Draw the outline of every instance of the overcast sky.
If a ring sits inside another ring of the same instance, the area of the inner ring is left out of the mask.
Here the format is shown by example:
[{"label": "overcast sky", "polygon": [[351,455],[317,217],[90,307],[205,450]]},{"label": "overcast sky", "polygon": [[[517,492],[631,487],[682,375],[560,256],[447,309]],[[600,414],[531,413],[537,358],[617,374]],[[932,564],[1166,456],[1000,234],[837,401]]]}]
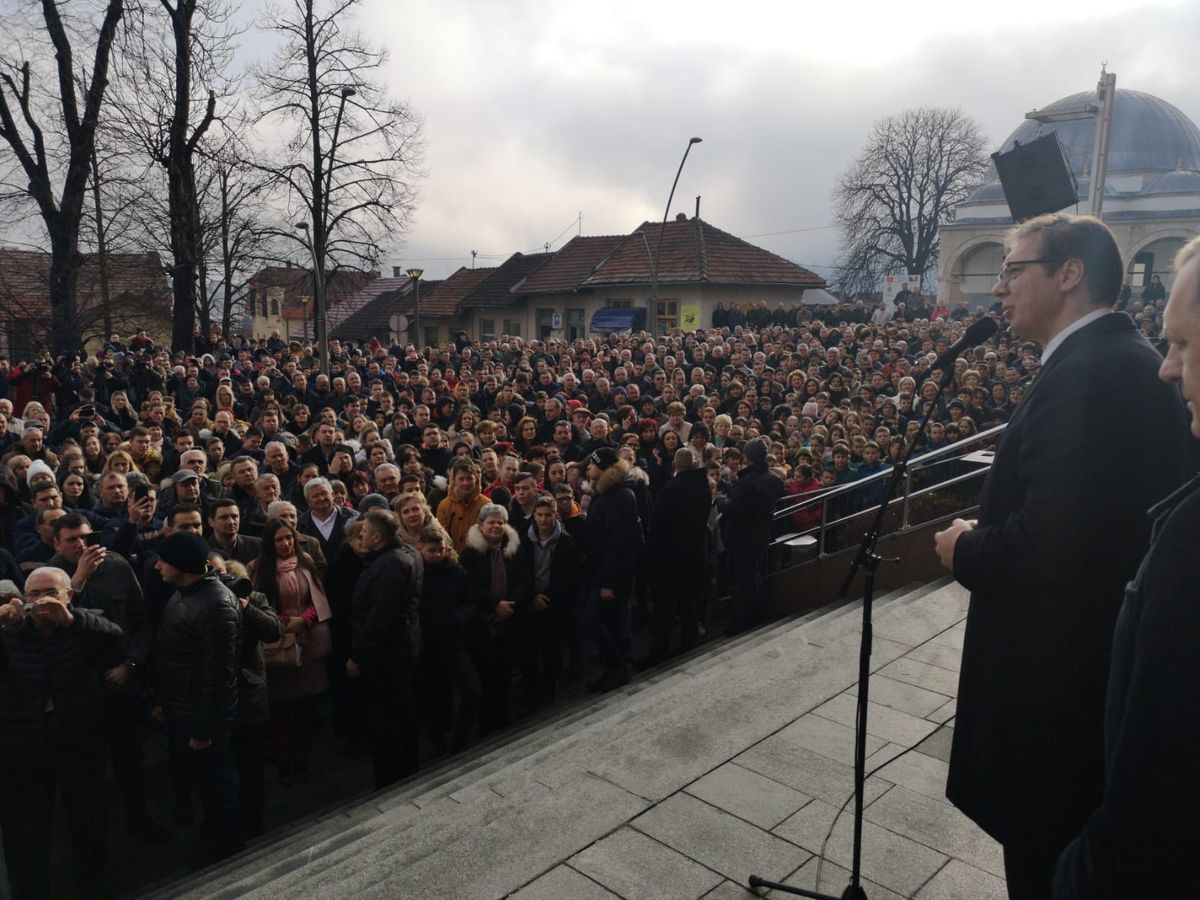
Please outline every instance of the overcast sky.
[{"label": "overcast sky", "polygon": [[862,146],[876,118],[919,104],[958,106],[979,120],[995,146],[1019,125],[1025,112],[1066,95],[1093,88],[1104,59],[1122,87],[1158,94],[1200,121],[1195,36],[1200,33],[1200,3],[1014,0],[1004,4],[914,3],[681,2],[611,0],[605,4],[540,0],[487,4],[471,0],[366,0],[360,16],[366,31],[391,49],[387,74],[394,94],[411,102],[426,117],[427,171],[414,226],[391,263],[424,265],[429,277],[443,277],[479,251],[479,265],[569,239],[581,211],[583,234],[627,233],[643,221],[660,219],[670,185],[689,136],[703,137],[688,159],[671,212],[692,212],[699,193],[705,220],[828,276],[838,250],[828,199],[834,180]]}]

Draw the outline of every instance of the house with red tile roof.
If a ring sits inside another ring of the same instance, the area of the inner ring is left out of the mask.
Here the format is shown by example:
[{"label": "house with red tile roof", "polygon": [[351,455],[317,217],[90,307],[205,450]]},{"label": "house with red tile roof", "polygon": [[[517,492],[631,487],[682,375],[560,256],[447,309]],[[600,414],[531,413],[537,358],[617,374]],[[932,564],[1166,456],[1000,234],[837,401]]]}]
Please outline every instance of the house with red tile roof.
[{"label": "house with red tile roof", "polygon": [[[172,295],[161,258],[156,252],[138,254],[108,253],[102,261],[97,254],[84,255],[77,282],[76,305],[84,347],[94,350],[114,331],[127,340],[143,327],[156,342],[170,342]],[[0,349],[15,357],[25,356],[48,345],[51,314],[48,285],[50,254],[42,252],[0,248]]]},{"label": "house with red tile roof", "polygon": [[[255,273],[250,279],[247,287],[245,311],[249,317],[251,335],[256,338],[267,338],[277,329],[284,340],[310,338],[314,336],[313,282],[311,270],[289,264],[282,266],[267,266]],[[327,314],[332,327],[340,303],[358,294],[365,286],[380,280],[380,272],[339,269],[326,274],[326,294]]]}]

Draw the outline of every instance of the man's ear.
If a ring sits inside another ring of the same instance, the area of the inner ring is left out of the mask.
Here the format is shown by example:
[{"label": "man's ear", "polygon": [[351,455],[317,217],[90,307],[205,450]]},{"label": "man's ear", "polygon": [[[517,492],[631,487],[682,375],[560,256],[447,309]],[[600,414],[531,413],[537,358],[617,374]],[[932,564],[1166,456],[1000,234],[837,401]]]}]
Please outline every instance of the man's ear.
[{"label": "man's ear", "polygon": [[1062,263],[1057,276],[1060,288],[1065,292],[1071,292],[1078,288],[1083,282],[1085,275],[1085,268],[1083,262],[1075,257]]}]

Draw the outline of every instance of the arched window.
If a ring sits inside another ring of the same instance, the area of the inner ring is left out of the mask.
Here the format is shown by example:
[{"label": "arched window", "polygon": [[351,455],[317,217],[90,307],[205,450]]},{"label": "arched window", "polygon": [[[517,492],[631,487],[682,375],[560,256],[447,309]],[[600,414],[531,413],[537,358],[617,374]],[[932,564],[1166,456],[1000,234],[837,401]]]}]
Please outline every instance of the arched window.
[{"label": "arched window", "polygon": [[279,316],[279,302],[277,298],[272,298],[270,302],[270,315],[275,316]]}]

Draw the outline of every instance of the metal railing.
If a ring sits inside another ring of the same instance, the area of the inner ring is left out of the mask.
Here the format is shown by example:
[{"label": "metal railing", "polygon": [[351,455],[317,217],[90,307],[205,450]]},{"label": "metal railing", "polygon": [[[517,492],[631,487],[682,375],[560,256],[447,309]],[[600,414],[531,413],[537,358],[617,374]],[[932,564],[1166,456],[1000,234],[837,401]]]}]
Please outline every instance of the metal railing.
[{"label": "metal railing", "polygon": [[[856,548],[861,534],[854,529],[859,522],[865,530],[867,517],[873,515],[892,474],[890,465],[879,472],[856,481],[803,496],[789,495],[782,499],[774,515],[775,526],[766,575],[809,563]],[[963,514],[978,506],[978,493],[992,462],[978,451],[992,449],[1007,426],[1001,424],[932,451],[922,452],[910,461],[896,497],[891,498],[883,535],[893,535]]]}]

